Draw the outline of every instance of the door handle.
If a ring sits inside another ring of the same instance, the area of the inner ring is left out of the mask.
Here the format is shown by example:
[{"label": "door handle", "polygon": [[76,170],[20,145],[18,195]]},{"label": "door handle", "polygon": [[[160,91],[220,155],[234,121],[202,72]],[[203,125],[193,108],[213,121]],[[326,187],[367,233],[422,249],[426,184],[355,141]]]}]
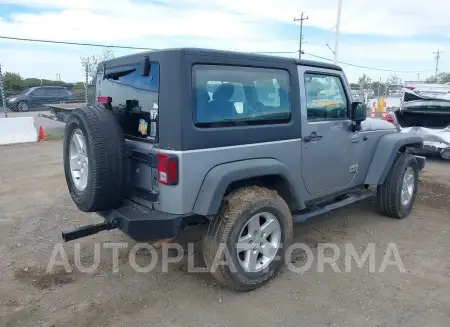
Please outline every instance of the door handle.
[{"label": "door handle", "polygon": [[312,132],[309,136],[306,136],[303,138],[304,142],[317,141],[323,138],[319,134],[318,136],[316,132]]}]

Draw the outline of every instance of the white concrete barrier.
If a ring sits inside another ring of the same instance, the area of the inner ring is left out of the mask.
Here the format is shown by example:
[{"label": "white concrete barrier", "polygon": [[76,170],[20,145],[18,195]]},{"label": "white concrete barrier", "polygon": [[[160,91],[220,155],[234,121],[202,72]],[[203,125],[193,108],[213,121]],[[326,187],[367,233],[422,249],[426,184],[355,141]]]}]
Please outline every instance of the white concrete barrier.
[{"label": "white concrete barrier", "polygon": [[33,117],[16,117],[12,118],[0,118],[0,145],[22,143],[33,142],[37,142],[38,136]]}]

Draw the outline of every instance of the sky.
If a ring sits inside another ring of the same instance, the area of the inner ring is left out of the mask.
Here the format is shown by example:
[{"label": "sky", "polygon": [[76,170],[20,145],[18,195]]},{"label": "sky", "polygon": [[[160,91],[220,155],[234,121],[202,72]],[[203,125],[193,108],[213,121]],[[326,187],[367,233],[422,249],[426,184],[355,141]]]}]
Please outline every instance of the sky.
[{"label": "sky", "polygon": [[[335,30],[338,0],[127,0],[0,0],[0,36],[61,41],[121,45],[151,48],[196,47],[252,52],[289,52],[285,54],[272,54],[293,57],[298,56],[299,37],[299,23],[293,21],[303,13],[309,17],[304,23],[303,58],[324,61],[312,55],[333,59],[333,54],[326,44],[334,48]],[[450,72],[450,1],[438,0],[343,0],[338,55],[338,60],[350,81],[356,82],[359,76],[366,74],[374,80],[385,80],[393,72],[404,80],[424,79],[433,75],[436,63],[434,54],[439,48],[442,53],[438,70]],[[33,77],[55,79],[57,74],[66,82],[84,81],[80,57],[101,54],[104,49],[96,47],[37,43],[0,39],[0,63],[4,71],[17,72],[23,77]],[[140,51],[113,49],[115,57]],[[376,68],[388,71],[356,67],[347,64]]]}]

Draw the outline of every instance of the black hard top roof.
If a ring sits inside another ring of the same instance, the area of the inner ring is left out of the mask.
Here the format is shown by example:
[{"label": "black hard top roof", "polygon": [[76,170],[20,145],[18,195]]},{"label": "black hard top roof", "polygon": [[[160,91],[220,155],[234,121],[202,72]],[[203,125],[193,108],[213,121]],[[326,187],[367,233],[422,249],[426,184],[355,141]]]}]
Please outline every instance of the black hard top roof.
[{"label": "black hard top roof", "polygon": [[167,49],[143,52],[120,57],[109,60],[99,64],[98,69],[102,68],[104,64],[111,67],[116,67],[122,65],[128,64],[131,62],[138,62],[146,56],[153,57],[157,57],[170,54],[189,55],[209,56],[230,57],[252,60],[259,60],[264,61],[279,62],[280,64],[293,63],[300,65],[343,71],[341,67],[336,65],[317,61],[305,60],[300,60],[292,58],[268,55],[262,54],[239,52],[219,50],[198,48],[174,48],[172,49]]}]

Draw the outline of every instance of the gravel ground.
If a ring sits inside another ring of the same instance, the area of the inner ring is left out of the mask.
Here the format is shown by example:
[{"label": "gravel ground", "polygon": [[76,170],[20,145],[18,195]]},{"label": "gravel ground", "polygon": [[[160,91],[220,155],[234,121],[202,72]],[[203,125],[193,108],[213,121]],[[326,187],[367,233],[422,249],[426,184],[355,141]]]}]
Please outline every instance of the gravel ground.
[{"label": "gravel ground", "polygon": [[[128,262],[128,249],[119,250],[119,270],[113,273],[111,249],[101,249],[100,268],[93,273],[69,272],[59,269],[52,273],[45,272],[55,245],[61,241],[59,230],[100,220],[93,214],[84,214],[77,210],[67,191],[62,168],[61,142],[53,141],[40,144],[0,147],[0,326],[274,326],[400,326],[419,327],[450,326],[450,260],[447,252],[450,247],[450,201],[450,163],[439,161],[429,161],[421,177],[420,192],[413,212],[409,218],[402,220],[388,219],[373,212],[373,200],[358,204],[296,226],[293,242],[303,242],[312,247],[315,255],[318,243],[335,242],[343,252],[345,243],[352,243],[360,255],[370,242],[376,245],[376,272],[369,273],[368,265],[358,269],[354,262],[352,272],[345,272],[343,254],[336,264],[342,272],[335,272],[327,265],[324,272],[317,272],[316,265],[304,274],[298,274],[285,268],[276,279],[260,289],[250,293],[236,293],[221,287],[206,273],[187,273],[187,259],[169,266],[168,273],[163,273],[159,264],[150,273],[140,273],[133,270]],[[81,240],[81,260],[86,267],[93,263],[94,242],[128,242],[131,248],[134,243],[119,231],[108,231]],[[395,242],[406,271],[401,273],[396,267],[388,267],[385,272],[378,272],[389,242]],[[137,261],[142,267],[151,260],[148,252],[142,251],[137,254]],[[64,248],[70,262],[74,261],[74,243],[66,243]],[[293,263],[298,266],[306,260],[299,252]],[[199,253],[192,256],[197,267],[203,264]]]}]

